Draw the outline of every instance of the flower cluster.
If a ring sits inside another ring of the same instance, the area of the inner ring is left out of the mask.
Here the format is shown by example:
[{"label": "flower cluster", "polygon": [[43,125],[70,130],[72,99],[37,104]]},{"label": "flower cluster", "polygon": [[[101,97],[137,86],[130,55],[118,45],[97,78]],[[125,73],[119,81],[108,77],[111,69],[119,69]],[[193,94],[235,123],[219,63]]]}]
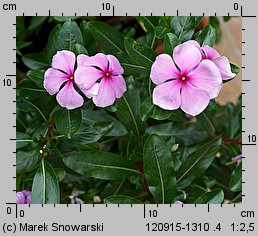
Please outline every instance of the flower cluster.
[{"label": "flower cluster", "polygon": [[[236,76],[231,71],[230,64],[227,58],[221,55],[214,49],[206,45],[202,47],[195,40],[190,40],[174,48],[173,57],[167,54],[162,54],[157,57],[151,68],[150,78],[156,86],[153,92],[153,103],[162,108],[168,110],[172,110],[180,108],[186,113],[193,116],[200,114],[208,105],[210,100],[217,97],[223,85],[223,80],[228,80]],[[78,55],[77,60],[77,68],[75,70],[76,58],[74,53],[65,50],[57,52],[52,59],[52,67],[46,71],[44,81],[44,86],[48,92],[52,95],[57,93],[56,99],[60,105],[68,109],[73,109],[82,106],[84,100],[82,96],[76,91],[75,86],[88,98],[92,98],[94,105],[101,107],[107,107],[113,104],[116,98],[121,98],[126,90],[126,84],[122,75],[124,71],[116,57],[112,55],[107,55],[100,53],[90,57],[82,54]],[[65,84],[61,89],[60,87]]]},{"label": "flower cluster", "polygon": [[150,76],[154,84],[157,85],[153,93],[153,103],[162,108],[168,110],[172,110],[180,108],[186,113],[193,116],[200,114],[208,105],[210,100],[217,97],[223,85],[223,80],[227,80],[232,78],[236,75],[231,72],[229,62],[226,57],[221,57],[216,50],[208,46],[201,47],[196,41],[191,40],[175,47],[173,54],[173,58],[167,54],[162,54],[158,56],[152,66]]},{"label": "flower cluster", "polygon": [[[52,68],[50,68],[45,72],[44,81],[44,88],[52,95],[57,94],[56,99],[61,106],[70,109],[74,109],[83,105],[84,100],[82,96],[78,93],[74,87],[74,84],[88,98],[92,98],[96,106],[105,107],[112,105],[116,98],[120,98],[126,90],[126,86],[123,76],[122,78],[123,69],[117,59],[111,55],[106,55],[99,53],[91,57],[81,54],[77,58],[77,68],[75,71],[75,64],[76,58],[73,52],[64,50],[58,52],[53,56],[52,63]],[[65,85],[60,89],[60,88],[65,82]]]}]

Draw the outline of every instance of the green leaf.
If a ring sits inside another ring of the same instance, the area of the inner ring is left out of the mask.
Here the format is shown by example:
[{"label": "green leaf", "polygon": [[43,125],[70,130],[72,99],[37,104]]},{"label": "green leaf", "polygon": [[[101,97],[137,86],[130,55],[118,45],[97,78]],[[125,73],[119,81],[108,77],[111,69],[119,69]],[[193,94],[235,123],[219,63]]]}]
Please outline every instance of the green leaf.
[{"label": "green leaf", "polygon": [[129,196],[121,195],[113,195],[115,196],[110,196],[104,199],[104,203],[107,204],[142,204],[144,203],[139,200],[135,198]]},{"label": "green leaf", "polygon": [[60,50],[65,50],[63,49],[69,50],[71,51],[74,45],[75,46],[77,44],[83,44],[83,38],[80,30],[78,26],[73,20],[69,19],[63,24],[63,25],[61,29],[60,30],[58,37],[58,42],[60,45]]},{"label": "green leaf", "polygon": [[35,53],[31,54],[27,54],[22,57],[22,60],[25,65],[30,69],[37,70],[47,69],[49,66],[48,60],[46,56],[46,53]]},{"label": "green leaf", "polygon": [[206,139],[208,138],[207,132],[202,129],[195,123],[186,124],[186,125],[182,124],[178,124],[170,122],[169,123],[165,123],[157,125],[154,125],[150,127],[145,130],[145,133],[150,134],[156,134],[160,136],[167,137],[173,137],[180,143],[184,145],[188,146],[202,142]]},{"label": "green leaf", "polygon": [[197,116],[196,117],[198,125],[204,129],[205,130],[206,130],[210,137],[214,137],[216,131],[214,126],[213,124],[206,111],[205,111],[201,113]]},{"label": "green leaf", "polygon": [[86,48],[90,55],[95,55],[97,53],[95,40],[92,35],[89,28],[88,22],[84,21],[82,21],[80,25],[80,27],[83,37],[84,43],[84,47]]},{"label": "green leaf", "polygon": [[141,133],[145,127],[144,123],[141,121],[140,114],[139,109],[140,111],[140,97],[139,90],[133,89],[129,89],[126,94],[127,95],[124,95],[122,100],[118,103],[118,109],[116,114],[120,121],[127,129],[127,131],[131,131],[132,130],[137,136],[139,138]]},{"label": "green leaf", "polygon": [[234,192],[237,192],[242,190],[242,165],[240,165],[236,167],[232,173],[229,186],[230,190]]},{"label": "green leaf", "polygon": [[162,26],[156,26],[155,29],[155,35],[157,39],[161,39],[170,31],[169,28]]},{"label": "green leaf", "polygon": [[216,38],[216,34],[215,30],[211,25],[207,25],[200,33],[196,38],[195,36],[195,39],[201,46],[206,45],[208,45],[212,47],[215,42]]},{"label": "green leaf", "polygon": [[177,177],[178,187],[180,188],[184,188],[191,184],[194,180],[197,177],[203,174],[208,168],[216,157],[216,153],[219,151],[221,143],[221,139],[220,135],[209,142],[199,147],[198,150],[189,155],[182,164],[177,173]]},{"label": "green leaf", "polygon": [[51,32],[49,36],[47,45],[48,57],[49,61],[52,62],[52,58],[56,53],[57,51],[61,50],[60,47],[58,40],[59,34],[62,27],[59,24],[55,26]]},{"label": "green leaf", "polygon": [[46,21],[48,17],[46,16],[32,16],[31,19],[30,24],[28,28],[29,31],[33,31],[34,30],[39,29],[40,26]]},{"label": "green leaf", "polygon": [[60,203],[60,196],[59,183],[58,178],[53,168],[46,160],[42,159],[41,162],[40,166],[33,180],[31,198],[31,203],[34,204],[56,204]]},{"label": "green leaf", "polygon": [[65,135],[69,138],[70,138],[77,132],[80,127],[82,119],[81,112],[81,110],[79,109],[69,110],[65,108],[59,108],[55,113],[55,118],[54,118],[56,129],[57,127],[58,132]]},{"label": "green leaf", "polygon": [[16,172],[17,174],[24,173],[32,171],[38,167],[40,162],[40,158],[37,156],[36,156],[34,151],[30,152],[18,151],[16,155]]},{"label": "green leaf", "polygon": [[123,52],[119,52],[121,53],[117,53],[116,55],[118,58],[120,63],[124,70],[124,73],[128,75],[131,75],[135,77],[148,77],[150,74],[150,68],[142,65],[139,65],[130,58],[127,53]]},{"label": "green leaf", "polygon": [[131,162],[127,159],[119,155],[107,152],[89,151],[80,152],[79,150],[75,152],[69,153],[65,155],[63,160],[66,166],[79,173],[83,175],[99,179],[112,180],[122,179],[129,176],[138,174],[138,171],[132,168]]},{"label": "green leaf", "polygon": [[175,16],[172,21],[172,32],[182,41],[180,42],[184,42],[191,39],[194,33],[195,29],[195,17],[191,16]]},{"label": "green leaf", "polygon": [[102,123],[104,122],[108,123],[109,122],[113,124],[112,126],[112,130],[107,134],[105,135],[108,136],[117,137],[126,135],[127,133],[127,131],[124,125],[116,119],[113,117],[109,115],[103,110],[98,111],[92,110],[83,110],[82,113],[82,119],[86,121],[86,124],[90,125],[96,124],[102,122]]},{"label": "green leaf", "polygon": [[125,38],[125,47],[126,51],[131,59],[132,60],[139,65],[143,66],[149,69],[150,69],[157,55],[154,50],[153,50],[149,47],[134,40],[130,38]]},{"label": "green leaf", "polygon": [[75,44],[83,44],[83,38],[80,30],[78,26],[74,21],[69,18],[63,25],[61,28],[57,25],[52,31],[49,38],[48,45],[48,55],[50,60],[51,60],[53,56],[57,51],[64,50],[72,50]]},{"label": "green leaf", "polygon": [[224,199],[224,193],[222,189],[215,189],[215,190],[202,194],[199,198],[195,200],[194,204],[219,204],[223,203]]},{"label": "green leaf", "polygon": [[172,56],[173,54],[174,48],[181,43],[179,39],[175,34],[171,33],[167,33],[164,39],[164,43],[163,45],[164,49],[164,53],[166,53]]},{"label": "green leaf", "polygon": [[153,33],[154,33],[155,29],[155,27],[159,25],[159,17],[155,16],[137,16],[136,18],[139,23],[145,32],[147,31]]},{"label": "green leaf", "polygon": [[236,75],[240,72],[240,68],[239,67],[235,65],[230,63],[231,71],[231,72],[236,74]]},{"label": "green leaf", "polygon": [[28,77],[40,88],[44,88],[43,85],[44,75],[45,71],[41,70],[31,70],[27,72],[27,77]]},{"label": "green leaf", "polygon": [[124,51],[124,39],[121,33],[115,28],[104,23],[100,22],[90,22],[88,24],[90,31],[97,42],[100,46],[106,53],[110,53],[113,54],[115,53]]},{"label": "green leaf", "polygon": [[64,22],[70,19],[73,20],[80,18],[79,16],[53,16],[53,19],[58,22]]},{"label": "green leaf", "polygon": [[154,107],[152,115],[150,116],[152,119],[159,120],[165,120],[169,118],[173,113],[173,111],[171,111],[165,110],[155,105],[154,106]]},{"label": "green leaf", "polygon": [[25,133],[17,132],[16,133],[16,149],[18,149],[28,145],[29,144],[33,142],[33,141],[31,136]]},{"label": "green leaf", "polygon": [[153,113],[154,105],[151,98],[149,97],[148,96],[142,104],[140,108],[140,113],[141,119],[142,121],[146,121],[152,114]]},{"label": "green leaf", "polygon": [[114,127],[114,123],[112,122],[101,122],[92,124],[88,124],[88,122],[83,121],[80,130],[70,139],[69,139],[65,141],[69,144],[79,144],[84,145],[96,142],[100,140],[103,137],[107,135],[111,132]]},{"label": "green leaf", "polygon": [[80,44],[75,44],[73,47],[72,51],[74,52],[77,57],[80,53],[81,54],[88,55],[88,53],[84,46],[83,46]]},{"label": "green leaf", "polygon": [[164,110],[160,108],[159,107],[154,105],[151,98],[149,97],[148,96],[142,104],[140,108],[140,113],[142,121],[146,121],[150,116],[153,119],[160,120],[164,120],[170,117],[172,113],[171,111]]},{"label": "green leaf", "polygon": [[174,166],[172,156],[169,148],[162,138],[157,135],[153,134],[147,140],[144,146],[143,157],[143,162],[144,172],[146,179],[148,183],[148,186],[155,199],[157,203],[161,203],[163,204],[167,203],[171,203],[176,195],[176,182],[174,170]]},{"label": "green leaf", "polygon": [[218,17],[214,16],[210,16],[210,25],[215,29],[216,35],[216,41],[215,43],[217,44],[221,42],[222,36],[222,31],[220,25],[220,21],[219,23]]}]

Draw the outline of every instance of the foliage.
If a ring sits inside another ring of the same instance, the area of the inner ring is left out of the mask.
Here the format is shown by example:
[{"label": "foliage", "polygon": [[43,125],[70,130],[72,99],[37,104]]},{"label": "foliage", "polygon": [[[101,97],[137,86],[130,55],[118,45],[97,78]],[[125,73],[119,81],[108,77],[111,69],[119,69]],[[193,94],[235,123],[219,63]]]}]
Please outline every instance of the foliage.
[{"label": "foliage", "polygon": [[[203,17],[146,17],[143,16],[125,20],[121,19],[109,25],[93,17],[17,17],[17,105],[17,190],[27,189],[32,191],[32,203],[70,203],[70,194],[76,189],[84,192],[79,197],[85,203],[93,203],[98,195],[102,203],[173,203],[177,200],[187,203],[221,203],[226,199],[230,202],[241,202],[241,166],[231,163],[231,158],[241,153],[241,97],[236,105],[230,103],[223,106],[212,100],[206,110],[195,118],[187,116],[180,109],[172,111],[163,110],[152,103],[152,85],[150,81],[150,69],[156,57],[163,49],[165,53],[172,55],[174,48],[187,40],[194,39],[202,45],[213,46],[220,33],[217,18],[210,18],[211,23],[199,31],[197,27]],[[43,86],[44,73],[51,65],[52,56],[59,50],[71,50],[77,55],[81,53],[92,56],[99,52],[116,56],[124,69],[124,75],[127,85],[127,90],[122,99],[117,99],[113,106],[106,108],[98,108],[89,100],[85,100],[83,106],[74,110],[68,110],[59,106],[54,96],[50,96]],[[232,71],[239,73],[238,68],[232,64]]]}]

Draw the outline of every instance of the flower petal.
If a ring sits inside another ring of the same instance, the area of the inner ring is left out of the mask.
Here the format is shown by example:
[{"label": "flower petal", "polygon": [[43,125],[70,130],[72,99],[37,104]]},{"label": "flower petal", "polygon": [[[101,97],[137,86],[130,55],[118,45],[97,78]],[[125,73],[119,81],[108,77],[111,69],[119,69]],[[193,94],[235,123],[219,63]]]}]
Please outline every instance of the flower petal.
[{"label": "flower petal", "polygon": [[236,74],[231,72],[231,69],[229,61],[227,57],[223,56],[218,58],[213,61],[219,70],[221,74],[221,76],[223,80],[227,80],[231,79],[236,76]]},{"label": "flower petal", "polygon": [[210,95],[210,99],[217,97],[222,87],[222,79],[219,71],[215,64],[212,61],[205,59],[198,66],[195,70],[191,71],[188,75],[189,82],[199,89],[204,90]]},{"label": "flower petal", "polygon": [[171,80],[173,81],[166,82],[157,86],[154,90],[153,93],[153,103],[158,106],[164,109],[168,110],[172,110],[177,109],[180,107],[181,103],[180,95],[181,83],[176,80]]},{"label": "flower petal", "polygon": [[69,80],[68,75],[65,74],[55,69],[51,68],[50,68],[45,72],[44,76],[44,80],[43,84],[45,89],[49,92],[50,95],[52,95],[58,92],[60,88],[60,87],[65,81]]},{"label": "flower petal", "polygon": [[198,88],[197,88],[190,83],[187,82],[182,85],[181,98],[181,109],[186,113],[190,115],[195,116],[199,114],[208,106],[210,99],[209,93],[205,91]]},{"label": "flower petal", "polygon": [[90,89],[81,89],[81,90],[88,99],[89,97],[89,99],[93,97],[94,96],[98,95],[99,89],[99,83],[95,83]]},{"label": "flower petal", "polygon": [[201,52],[200,51],[196,46],[195,44],[186,42],[187,43],[184,43],[175,47],[173,54],[173,58],[175,62],[180,69],[182,74],[186,75],[199,64],[202,58]]},{"label": "flower petal", "polygon": [[92,88],[92,87],[96,82],[98,80],[102,77],[103,77],[103,72],[99,70],[94,67],[90,66],[81,66],[77,68],[75,72],[74,77],[75,82],[80,89],[82,90],[86,90]]},{"label": "flower petal", "polygon": [[100,83],[99,86],[99,92],[97,96],[93,96],[93,101],[96,106],[101,107],[107,107],[112,105],[115,101],[115,92],[111,84],[110,83],[109,79],[103,78]]},{"label": "flower petal", "polygon": [[159,84],[161,84],[170,79],[177,78],[179,77],[179,72],[174,63],[170,55],[166,54],[162,54],[158,56],[157,56],[151,68],[151,70],[150,77],[153,82],[154,83],[158,85]]},{"label": "flower petal", "polygon": [[73,75],[75,63],[75,54],[72,52],[65,50],[61,51],[59,51],[53,56],[52,61],[52,66],[53,68],[61,70],[65,72],[69,75]]},{"label": "flower petal", "polygon": [[77,57],[77,67],[84,66],[82,65],[86,64],[87,60],[89,57],[89,56],[83,54],[79,54]]},{"label": "flower petal", "polygon": [[107,55],[107,57],[109,64],[109,71],[110,71],[112,75],[120,75],[124,73],[124,69],[122,67],[120,63],[116,57],[112,55]]},{"label": "flower petal", "polygon": [[126,84],[124,78],[120,75],[116,76],[113,76],[110,78],[109,79],[110,84],[112,87],[115,93],[116,98],[121,98],[123,94],[126,90]]},{"label": "flower petal", "polygon": [[206,57],[204,58],[211,60],[213,60],[219,57],[220,57],[220,55],[216,50],[211,47],[207,45],[204,45],[202,48],[202,49],[205,53]]},{"label": "flower petal", "polygon": [[88,59],[86,60],[84,60],[83,66],[94,66],[99,68],[103,71],[106,71],[108,68],[108,59],[106,55],[102,53],[99,53],[94,56],[88,57]]},{"label": "flower petal", "polygon": [[84,101],[82,96],[74,89],[73,84],[70,80],[59,92],[56,97],[58,102],[61,106],[66,108],[69,109],[74,109],[78,107],[82,106]]}]

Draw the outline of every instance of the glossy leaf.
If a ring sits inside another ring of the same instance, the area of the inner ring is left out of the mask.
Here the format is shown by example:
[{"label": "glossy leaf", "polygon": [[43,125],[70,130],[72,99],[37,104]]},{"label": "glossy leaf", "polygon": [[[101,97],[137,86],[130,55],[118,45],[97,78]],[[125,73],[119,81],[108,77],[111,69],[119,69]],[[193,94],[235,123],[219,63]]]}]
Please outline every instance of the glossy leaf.
[{"label": "glossy leaf", "polygon": [[237,192],[242,190],[242,165],[240,165],[236,167],[232,173],[229,186],[230,190],[234,192]]},{"label": "glossy leaf", "polygon": [[206,139],[208,138],[207,132],[202,129],[196,124],[194,123],[185,125],[181,124],[180,125],[175,123],[169,122],[170,123],[165,123],[157,125],[154,125],[148,128],[144,131],[148,134],[156,134],[160,136],[167,137],[173,137],[179,142],[182,144],[187,146],[195,144],[202,142]]},{"label": "glossy leaf", "polygon": [[32,187],[31,202],[33,204],[58,204],[60,201],[60,196],[59,183],[58,178],[52,166],[45,160],[41,160],[41,163],[39,168],[34,178]]},{"label": "glossy leaf", "polygon": [[55,113],[55,125],[57,129],[60,133],[65,135],[69,138],[70,138],[77,132],[80,127],[82,119],[81,114],[81,110],[79,109],[70,110],[63,108],[59,108]]},{"label": "glossy leaf", "polygon": [[159,25],[159,17],[155,16],[137,16],[136,18],[137,20],[144,30],[149,32],[154,33],[155,29],[155,27]]},{"label": "glossy leaf", "polygon": [[49,59],[51,60],[53,56],[57,51],[64,50],[69,50],[71,51],[76,44],[83,44],[83,38],[80,30],[78,26],[74,21],[69,18],[63,25],[61,28],[57,25],[53,30],[50,35],[48,43],[48,51]]},{"label": "glossy leaf", "polygon": [[121,52],[117,54],[118,60],[119,58],[120,63],[124,70],[124,73],[128,75],[131,75],[137,77],[148,77],[150,74],[150,68],[143,65],[139,65],[130,58],[127,53]]},{"label": "glossy leaf", "polygon": [[28,145],[29,144],[33,142],[33,141],[31,136],[25,133],[17,132],[16,133],[16,149],[18,149]]},{"label": "glossy leaf", "polygon": [[99,179],[111,180],[122,179],[131,175],[137,175],[138,171],[133,168],[131,162],[127,159],[119,155],[108,152],[86,151],[84,152],[77,151],[75,152],[69,153],[65,155],[63,160],[66,166],[75,171],[83,175]]},{"label": "glossy leaf", "polygon": [[174,48],[181,43],[179,39],[175,34],[171,33],[167,33],[165,37],[164,38],[164,43],[163,45],[164,49],[164,53],[168,54],[172,56],[173,54]]},{"label": "glossy leaf", "polygon": [[182,164],[177,173],[177,180],[179,188],[184,188],[191,184],[195,178],[201,175],[206,171],[213,161],[215,159],[216,155],[220,148],[221,142],[221,137],[217,137],[215,138],[209,142],[201,146],[194,152],[188,156]]},{"label": "glossy leaf", "polygon": [[110,196],[104,199],[104,203],[107,204],[142,204],[144,203],[139,200],[135,198],[129,196],[123,195],[113,195],[115,196]]},{"label": "glossy leaf", "polygon": [[211,25],[207,25],[200,33],[196,38],[195,36],[195,39],[201,46],[206,45],[208,45],[212,47],[215,42],[216,38],[216,34],[214,29]]},{"label": "glossy leaf", "polygon": [[31,54],[27,54],[22,57],[22,60],[25,65],[30,69],[36,70],[40,70],[47,69],[49,66],[48,60],[45,53],[35,53]]},{"label": "glossy leaf", "polygon": [[89,24],[88,22],[89,29],[96,41],[100,46],[106,53],[114,54],[115,53],[124,51],[124,40],[122,34],[115,28],[104,23],[100,22],[90,22]]},{"label": "glossy leaf", "polygon": [[210,118],[207,113],[207,111],[205,111],[201,113],[195,118],[197,118],[197,122],[201,128],[202,127],[205,131],[206,130],[210,137],[214,137],[216,131],[211,119]]},{"label": "glossy leaf", "polygon": [[111,131],[105,135],[109,136],[113,136],[114,137],[119,136],[123,136],[127,134],[127,131],[124,125],[119,121],[113,117],[109,115],[103,110],[98,111],[92,110],[82,110],[82,119],[86,121],[86,124],[96,124],[102,122],[109,122],[113,124],[112,127],[113,127]]},{"label": "glossy leaf", "polygon": [[170,30],[166,27],[162,26],[158,26],[156,27],[155,28],[155,35],[157,39],[162,39],[169,31]]},{"label": "glossy leaf", "polygon": [[34,151],[32,152],[30,152],[18,151],[16,155],[16,172],[17,174],[24,173],[32,171],[38,167],[40,162],[40,158],[37,156],[36,156]]},{"label": "glossy leaf", "polygon": [[194,33],[195,29],[195,17],[191,16],[176,16],[173,18],[172,25],[172,32],[183,42],[184,42],[191,39]]},{"label": "glossy leaf", "polygon": [[107,135],[111,132],[114,127],[114,123],[112,122],[101,122],[90,124],[87,122],[83,121],[81,127],[71,139],[66,140],[67,143],[70,144],[79,144],[84,145],[96,142],[98,141],[103,137]]},{"label": "glossy leaf", "polygon": [[131,59],[132,60],[139,65],[141,65],[149,69],[150,69],[157,55],[154,50],[153,50],[149,47],[134,40],[130,38],[125,38],[125,47],[126,51]]},{"label": "glossy leaf", "polygon": [[84,46],[83,46],[80,44],[75,44],[73,47],[72,51],[74,52],[77,57],[80,53],[81,54],[88,55],[88,53]]},{"label": "glossy leaf", "polygon": [[132,130],[139,138],[145,126],[145,124],[141,121],[140,114],[140,95],[138,90],[128,90],[126,95],[124,95],[124,97],[118,104],[117,116],[122,124],[127,128],[127,132]]},{"label": "glossy leaf", "polygon": [[223,203],[224,199],[224,194],[223,190],[219,189],[215,189],[215,190],[208,192],[205,193],[200,196],[194,203],[195,204],[219,204]]},{"label": "glossy leaf", "polygon": [[148,183],[148,186],[155,199],[157,203],[163,203],[163,204],[172,202],[176,194],[176,182],[174,170],[174,166],[172,156],[170,151],[168,147],[163,139],[157,135],[151,135],[147,140],[144,146],[143,157],[143,162],[144,172],[146,179]]},{"label": "glossy leaf", "polygon": [[31,70],[27,72],[27,76],[40,88],[44,88],[43,85],[44,75],[45,71],[41,70]]}]

